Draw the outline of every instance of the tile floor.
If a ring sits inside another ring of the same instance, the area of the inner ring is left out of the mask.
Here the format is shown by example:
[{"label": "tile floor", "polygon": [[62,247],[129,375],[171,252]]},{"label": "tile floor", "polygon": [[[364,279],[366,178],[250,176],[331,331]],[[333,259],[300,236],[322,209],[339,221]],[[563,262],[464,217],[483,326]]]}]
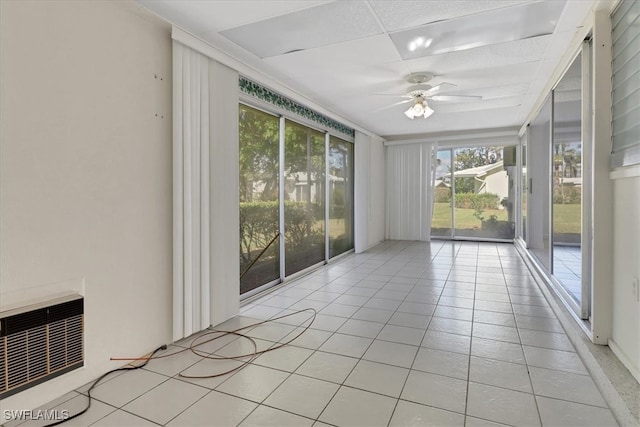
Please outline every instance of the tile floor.
[{"label": "tile floor", "polygon": [[554,275],[573,296],[576,301],[581,301],[582,285],[581,281],[582,273],[581,248],[578,246],[564,246],[554,245],[553,253],[554,259]]},{"label": "tile floor", "polygon": [[[178,373],[198,375],[220,372],[237,366],[240,362],[203,360],[187,351],[174,358],[152,361],[145,369],[119,374],[96,387],[95,400],[89,412],[67,425],[126,426],[158,425],[177,426],[387,426],[432,425],[487,426],[504,425],[603,426],[618,425],[532,277],[512,245],[462,242],[386,242],[363,254],[349,256],[243,306],[240,315],[220,326],[231,329],[312,306],[319,314],[310,329],[288,346],[260,356],[243,369],[222,377],[207,379],[184,379]],[[258,348],[267,348],[298,333],[308,314],[302,313],[249,331]],[[250,340],[230,338],[208,344],[205,350],[217,355],[235,355],[253,350]],[[86,402],[81,389],[53,401],[47,408],[76,410]],[[186,339],[171,348],[188,345]]]}]

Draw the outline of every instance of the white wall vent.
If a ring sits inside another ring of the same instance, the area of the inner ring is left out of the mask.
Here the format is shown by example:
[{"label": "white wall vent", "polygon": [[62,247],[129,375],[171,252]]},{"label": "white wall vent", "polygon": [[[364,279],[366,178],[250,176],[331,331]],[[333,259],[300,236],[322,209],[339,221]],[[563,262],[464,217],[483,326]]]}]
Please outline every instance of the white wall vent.
[{"label": "white wall vent", "polygon": [[45,302],[5,311],[0,313],[0,399],[4,398],[52,378],[83,366],[84,362],[84,310],[83,297],[79,295],[70,295]]}]

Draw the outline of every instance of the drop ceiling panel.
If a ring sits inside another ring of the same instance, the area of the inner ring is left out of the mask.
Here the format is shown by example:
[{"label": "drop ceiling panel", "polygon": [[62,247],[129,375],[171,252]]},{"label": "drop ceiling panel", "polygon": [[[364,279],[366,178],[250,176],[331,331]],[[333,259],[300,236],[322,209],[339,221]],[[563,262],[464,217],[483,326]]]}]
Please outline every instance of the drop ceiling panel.
[{"label": "drop ceiling panel", "polygon": [[429,103],[431,107],[440,114],[475,111],[509,107],[517,107],[521,105],[523,101],[523,96],[511,96],[509,97],[499,98],[495,99],[483,100],[479,102],[463,103],[447,103],[435,102]]},{"label": "drop ceiling panel", "polygon": [[[368,95],[372,86],[376,87],[381,86],[388,88],[390,83],[398,79],[400,84],[404,84],[402,77],[406,74],[404,65],[399,60],[399,56],[393,45],[387,36],[380,35],[305,51],[269,58],[265,58],[262,62],[272,68],[289,75],[287,83],[294,86],[298,89],[323,94],[323,98],[337,97],[338,103],[343,96],[357,96]],[[327,76],[336,76],[328,79]],[[353,54],[358,51],[358,55]]]},{"label": "drop ceiling panel", "polygon": [[520,63],[538,61],[543,58],[551,40],[552,36],[548,35],[528,39],[515,41],[463,51],[461,51],[404,61],[407,67],[413,71],[428,70],[438,75],[446,75],[451,73],[506,66]]},{"label": "drop ceiling panel", "polygon": [[370,4],[386,30],[390,32],[419,26],[430,23],[464,16],[517,4],[526,3],[526,0],[487,0],[483,1],[473,0],[453,1],[449,0],[425,1],[404,1],[370,0]]},{"label": "drop ceiling panel", "polygon": [[346,1],[329,3],[261,21],[222,31],[221,34],[240,46],[261,58],[270,57],[357,39],[382,33],[383,30],[368,6],[363,2]]},{"label": "drop ceiling panel", "polygon": [[552,34],[564,5],[564,1],[557,1],[528,3],[448,20],[437,22],[419,27],[392,33],[390,36],[403,59],[408,59],[470,49],[539,36]]},{"label": "drop ceiling panel", "polygon": [[190,0],[138,0],[144,6],[184,28],[197,35],[214,30],[219,31],[297,11],[326,3],[328,1],[306,0],[220,0],[212,1]]}]

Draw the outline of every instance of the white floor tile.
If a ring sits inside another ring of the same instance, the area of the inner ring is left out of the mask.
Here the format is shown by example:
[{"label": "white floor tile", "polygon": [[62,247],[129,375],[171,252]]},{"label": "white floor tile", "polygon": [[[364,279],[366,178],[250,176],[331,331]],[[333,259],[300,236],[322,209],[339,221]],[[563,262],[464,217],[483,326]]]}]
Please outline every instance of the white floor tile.
[{"label": "white floor tile", "polygon": [[512,304],[513,308],[513,312],[517,314],[530,316],[543,317],[555,319],[556,317],[554,313],[550,308],[546,307],[516,304]]},{"label": "white floor tile", "polygon": [[489,301],[477,300],[475,303],[475,309],[478,310],[498,312],[509,313],[513,312],[512,306],[510,303],[506,302]]},{"label": "white floor tile", "polygon": [[254,339],[258,339],[275,342],[279,342],[286,336],[292,332],[295,328],[294,326],[277,323],[270,323],[266,324],[263,324],[249,330],[243,331],[244,334]]},{"label": "white floor tile", "polygon": [[409,369],[363,360],[361,359],[343,384],[345,385],[397,398],[399,396],[409,372]]},{"label": "white floor tile", "polygon": [[332,383],[294,374],[285,381],[265,400],[264,404],[270,406],[310,418],[317,418],[338,389],[340,385]]},{"label": "white floor tile", "polygon": [[467,321],[471,321],[473,317],[473,310],[469,309],[447,306],[438,305],[434,312],[434,316],[439,317],[448,318]]},{"label": "white floor tile", "polygon": [[[89,425],[101,419],[116,410],[116,408],[96,400],[94,400],[86,413],[64,423],[64,427],[81,427]],[[60,411],[65,410],[72,416],[79,413],[87,406],[88,399],[85,395],[79,395],[62,403],[54,408]],[[25,423],[20,426],[31,427],[31,423]],[[46,422],[41,425],[51,424],[50,422]]]},{"label": "white floor tile", "polygon": [[[241,369],[245,362],[237,360],[204,359],[199,362],[184,370],[176,379],[211,389],[215,388],[234,374],[236,369]],[[245,358],[245,361],[249,361],[251,358]]]},{"label": "white floor tile", "polygon": [[335,303],[331,303],[325,307],[320,311],[320,314],[332,316],[344,317],[348,318],[352,316],[360,308],[356,306]]},{"label": "white floor tile", "polygon": [[116,410],[118,411],[113,412],[95,423],[91,426],[117,427],[146,426],[156,426],[156,424],[144,419],[128,413],[121,410]]},{"label": "white floor tile", "polygon": [[590,376],[583,375],[544,369],[542,368],[531,367],[529,368],[534,390],[536,395],[554,398],[606,408],[608,407],[595,384]]},{"label": "white floor tile", "polygon": [[534,396],[531,394],[469,382],[467,414],[473,416],[484,419],[516,426],[540,426],[540,421]]},{"label": "white floor tile", "polygon": [[381,323],[386,323],[390,319],[394,312],[395,311],[389,310],[385,310],[363,307],[355,313],[351,318],[370,321]]},{"label": "white floor tile", "polygon": [[355,306],[360,307],[369,301],[370,297],[366,296],[352,295],[341,295],[332,302],[339,304]]},{"label": "white floor tile", "polygon": [[557,319],[539,317],[522,315],[516,314],[516,320],[518,328],[521,329],[535,330],[540,331],[558,333],[564,333],[564,329],[562,327],[560,323]]},{"label": "white floor tile", "polygon": [[520,344],[520,341],[517,329],[512,327],[482,323],[474,323],[472,334],[474,338],[481,338],[499,341],[503,341]]},{"label": "white floor tile", "polygon": [[503,427],[508,425],[506,424],[505,424],[494,422],[473,417],[467,416],[466,419],[465,427]]},{"label": "white floor tile", "polygon": [[312,350],[293,346],[284,346],[265,353],[261,355],[252,362],[254,364],[284,371],[291,372],[295,371],[313,352]]},{"label": "white floor tile", "polygon": [[137,369],[123,374],[103,384],[99,384],[92,392],[92,397],[115,407],[120,407],[162,383],[168,380],[168,377],[141,369]]},{"label": "white floor tile", "polygon": [[221,384],[216,390],[245,399],[251,400],[255,402],[261,402],[287,378],[289,374],[281,371],[254,365],[248,365]]},{"label": "white floor tile", "polygon": [[425,333],[423,329],[412,328],[403,326],[392,325],[386,324],[376,339],[411,345],[419,346]]},{"label": "white floor tile", "polygon": [[528,371],[525,365],[495,360],[476,357],[471,357],[469,372],[469,381],[511,389],[524,392],[533,393]]},{"label": "white floor tile", "polygon": [[[290,342],[290,345],[306,348],[314,350],[320,347],[332,334],[331,332],[313,329],[308,329],[304,332],[304,328],[299,327],[290,333],[283,341]],[[297,336],[297,338],[293,338]]]},{"label": "white floor tile", "polygon": [[322,331],[334,332],[342,326],[347,319],[343,317],[333,316],[318,314],[315,319],[311,325],[311,329],[324,330]]},{"label": "white floor tile", "polygon": [[388,324],[417,328],[426,329],[431,319],[431,316],[401,312],[397,312],[389,319]]},{"label": "white floor tile", "polygon": [[191,427],[202,426],[235,426],[241,422],[245,417],[255,409],[258,405],[250,401],[214,391],[212,391],[166,425],[171,426]]},{"label": "white floor tile", "polygon": [[383,427],[387,426],[390,419],[396,403],[396,399],[343,386],[338,391],[318,420],[331,424],[339,426],[356,426]]},{"label": "white floor tile", "polygon": [[474,356],[510,362],[514,363],[525,364],[525,360],[522,346],[518,344],[479,338],[474,338],[471,347],[471,354]]},{"label": "white floor tile", "polygon": [[576,353],[528,346],[523,346],[528,366],[532,366],[587,375],[589,374]]},{"label": "white floor tile", "polygon": [[411,426],[431,426],[435,427],[442,426],[459,426],[461,427],[465,425],[465,418],[463,415],[448,411],[407,401],[400,400],[397,405],[390,423],[390,427]]},{"label": "white floor tile", "polygon": [[205,395],[211,390],[174,379],[170,379],[124,406],[123,410],[160,424],[165,424]]},{"label": "white floor tile", "polygon": [[353,369],[357,363],[359,359],[345,356],[317,351],[302,364],[295,373],[341,384]]},{"label": "white floor tile", "polygon": [[431,321],[428,328],[429,330],[450,333],[454,334],[470,336],[472,329],[472,322],[454,319],[439,317],[434,317]]},{"label": "white floor tile", "polygon": [[455,352],[465,354],[469,354],[471,339],[470,337],[456,334],[427,330],[420,346],[441,350]]},{"label": "white floor tile", "polygon": [[398,312],[416,314],[426,316],[430,316],[434,313],[436,306],[433,304],[428,304],[409,301],[405,300],[397,309]]},{"label": "white floor tile", "polygon": [[566,351],[575,351],[573,345],[565,334],[554,333],[530,330],[524,329],[520,329],[520,336],[523,344],[533,346]]},{"label": "white floor tile", "polygon": [[380,323],[361,320],[355,319],[349,319],[342,325],[338,332],[342,334],[353,335],[368,338],[375,338],[380,332],[383,329],[384,325]]},{"label": "white floor tile", "polygon": [[468,378],[469,356],[464,354],[455,353],[428,348],[421,346],[415,359],[412,369],[447,376],[453,377],[465,380]]},{"label": "white floor tile", "polygon": [[608,409],[548,398],[539,396],[536,397],[541,418],[544,425],[571,426],[613,427],[618,425],[610,410]]},{"label": "white floor tile", "polygon": [[466,381],[434,374],[412,370],[410,373],[401,395],[402,399],[439,408],[448,410],[464,414],[465,408],[467,385]]},{"label": "white floor tile", "polygon": [[371,345],[363,356],[363,359],[392,365],[402,367],[409,368],[413,362],[418,349],[418,347],[402,344],[376,340]]},{"label": "white floor tile", "polygon": [[277,426],[288,427],[303,427],[312,426],[314,422],[312,419],[306,418],[286,412],[276,409],[261,405],[252,412],[238,427],[273,427]]},{"label": "white floor tile", "polygon": [[374,297],[369,300],[363,307],[385,310],[389,310],[394,311],[402,304],[402,300],[398,300],[382,298]]},{"label": "white floor tile", "polygon": [[372,339],[335,333],[319,348],[321,351],[343,355],[351,357],[361,357],[365,352],[373,340]]},{"label": "white floor tile", "polygon": [[[148,364],[143,369],[171,377],[177,374],[187,368],[202,360],[202,358],[191,351],[187,350],[175,355],[159,359],[150,360]],[[155,356],[161,356],[174,353],[183,349],[182,347],[174,346],[168,346],[167,351],[159,352]]]},{"label": "white floor tile", "polygon": [[216,351],[215,354],[219,356],[234,357],[251,356],[257,351],[262,351],[274,346],[274,342],[256,338],[250,339],[241,337]]},{"label": "white floor tile", "polygon": [[516,327],[516,323],[515,318],[513,314],[475,310],[473,318],[474,322],[492,324],[512,327]]}]

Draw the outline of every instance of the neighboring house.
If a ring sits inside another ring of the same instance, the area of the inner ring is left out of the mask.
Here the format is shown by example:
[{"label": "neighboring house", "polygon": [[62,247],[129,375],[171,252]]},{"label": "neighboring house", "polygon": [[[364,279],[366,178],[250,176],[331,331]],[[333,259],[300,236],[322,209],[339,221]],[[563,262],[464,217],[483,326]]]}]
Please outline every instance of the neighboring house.
[{"label": "neighboring house", "polygon": [[474,180],[474,193],[478,194],[483,193],[490,193],[497,194],[500,200],[509,196],[509,179],[508,174],[503,165],[503,161],[501,160],[491,164],[470,168],[454,172],[454,178],[469,178]]},{"label": "neighboring house", "polygon": [[[324,176],[319,181],[312,175],[311,181],[309,182],[307,172],[296,172],[285,177],[285,199],[301,202],[299,201],[310,201],[313,203],[319,203],[324,197]],[[340,187],[344,187],[344,178],[332,175],[329,175],[329,184],[332,190],[335,190]],[[316,197],[319,190],[323,197]]]}]

